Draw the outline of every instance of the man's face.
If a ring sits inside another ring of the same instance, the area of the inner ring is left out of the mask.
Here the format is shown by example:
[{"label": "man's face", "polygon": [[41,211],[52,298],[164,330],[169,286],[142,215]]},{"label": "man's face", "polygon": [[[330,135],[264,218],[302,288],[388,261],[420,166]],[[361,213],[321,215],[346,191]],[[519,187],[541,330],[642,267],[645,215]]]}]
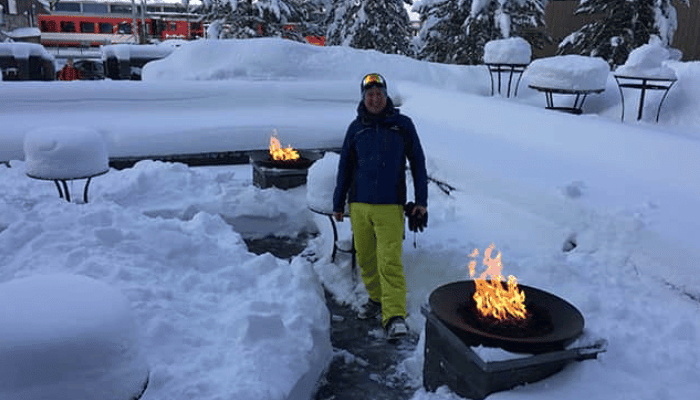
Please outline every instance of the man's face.
[{"label": "man's face", "polygon": [[387,99],[383,92],[380,88],[376,87],[372,87],[366,91],[364,102],[366,109],[372,114],[377,114],[381,113],[384,109],[387,103]]}]

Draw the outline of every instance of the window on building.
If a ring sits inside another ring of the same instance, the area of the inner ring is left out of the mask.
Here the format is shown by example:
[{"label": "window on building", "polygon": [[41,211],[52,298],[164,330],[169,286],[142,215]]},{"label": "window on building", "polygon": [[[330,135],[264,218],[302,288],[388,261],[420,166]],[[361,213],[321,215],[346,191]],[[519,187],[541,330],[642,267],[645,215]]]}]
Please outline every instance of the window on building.
[{"label": "window on building", "polygon": [[111,6],[110,13],[117,14],[131,14],[132,10],[131,5],[127,4],[112,4]]},{"label": "window on building", "polygon": [[80,22],[80,32],[85,33],[94,33],[95,31],[95,24],[92,22]]},{"label": "window on building", "polygon": [[99,25],[100,33],[112,33],[113,31],[113,25],[110,23],[100,23]]},{"label": "window on building", "polygon": [[150,12],[160,12],[162,11],[162,7],[160,6],[155,6],[147,5],[147,11]]},{"label": "window on building", "polygon": [[54,9],[55,11],[72,12],[80,12],[80,3],[61,2],[57,2]]},{"label": "window on building", "polygon": [[74,22],[70,21],[62,21],[60,22],[61,32],[74,32],[76,31]]},{"label": "window on building", "polygon": [[174,7],[164,6],[163,11],[169,13],[175,13],[179,12],[178,8],[176,7]]},{"label": "window on building", "polygon": [[85,13],[98,14],[106,14],[107,12],[107,4],[84,3],[83,3],[83,12]]},{"label": "window on building", "polygon": [[132,28],[131,24],[127,23],[120,23],[118,26],[118,33],[123,34],[131,34],[132,32]]}]

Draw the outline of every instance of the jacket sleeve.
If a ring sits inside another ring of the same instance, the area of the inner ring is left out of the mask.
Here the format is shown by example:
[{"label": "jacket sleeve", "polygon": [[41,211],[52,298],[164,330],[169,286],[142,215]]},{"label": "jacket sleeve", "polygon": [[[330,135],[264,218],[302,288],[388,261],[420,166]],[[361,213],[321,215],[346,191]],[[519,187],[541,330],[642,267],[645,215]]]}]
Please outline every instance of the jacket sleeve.
[{"label": "jacket sleeve", "polygon": [[356,162],[356,157],[354,148],[352,144],[353,128],[353,124],[351,124],[346,133],[339,160],[336,184],[333,197],[333,212],[343,212],[345,207],[345,202],[347,194],[353,179]]},{"label": "jacket sleeve", "polygon": [[406,150],[406,155],[409,161],[411,171],[414,185],[415,203],[421,206],[427,207],[427,199],[428,195],[427,184],[427,173],[424,153],[415,127],[410,118],[407,118],[405,129],[409,136],[410,140],[408,148]]}]

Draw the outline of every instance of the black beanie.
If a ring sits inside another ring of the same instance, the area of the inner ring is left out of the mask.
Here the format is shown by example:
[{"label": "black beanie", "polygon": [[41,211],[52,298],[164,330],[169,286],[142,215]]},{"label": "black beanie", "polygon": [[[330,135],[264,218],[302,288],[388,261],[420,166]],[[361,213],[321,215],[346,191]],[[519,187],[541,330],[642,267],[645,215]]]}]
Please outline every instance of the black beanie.
[{"label": "black beanie", "polygon": [[[368,74],[363,77],[361,84],[361,91],[362,99],[364,99],[367,91],[368,90],[373,87],[378,87],[383,93],[388,98],[387,86],[386,81],[382,75],[375,73],[371,73],[373,74]],[[370,76],[374,76],[378,77],[378,79],[367,84],[365,84],[365,80]]]}]

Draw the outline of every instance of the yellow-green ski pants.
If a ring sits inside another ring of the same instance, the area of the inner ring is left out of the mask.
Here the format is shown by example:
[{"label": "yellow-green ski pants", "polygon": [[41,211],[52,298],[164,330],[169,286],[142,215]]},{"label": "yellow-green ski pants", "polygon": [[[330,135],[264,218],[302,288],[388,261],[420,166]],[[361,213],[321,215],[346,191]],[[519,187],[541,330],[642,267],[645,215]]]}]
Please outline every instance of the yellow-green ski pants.
[{"label": "yellow-green ski pants", "polygon": [[403,206],[393,204],[380,204],[350,203],[350,215],[357,261],[361,269],[362,279],[371,299],[382,303],[382,324],[386,325],[389,319],[395,316],[406,317],[406,282],[401,259],[404,229]]}]

